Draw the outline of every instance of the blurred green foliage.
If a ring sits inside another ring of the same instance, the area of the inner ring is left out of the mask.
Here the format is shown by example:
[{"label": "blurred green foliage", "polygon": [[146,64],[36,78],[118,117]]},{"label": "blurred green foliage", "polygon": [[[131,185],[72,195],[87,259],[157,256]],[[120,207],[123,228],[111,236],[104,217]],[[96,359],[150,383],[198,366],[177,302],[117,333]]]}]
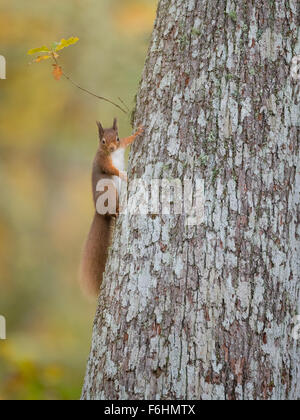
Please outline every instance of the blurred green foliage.
[{"label": "blurred green foliage", "polygon": [[115,115],[119,118],[120,136],[127,136],[131,131],[129,118],[113,107],[79,91],[65,80],[55,81],[51,74],[52,69],[47,61],[36,66],[29,65],[30,57],[25,54],[30,48],[72,36],[79,36],[80,43],[64,52],[61,62],[66,72],[87,89],[112,99],[122,98],[131,108],[143,67],[155,15],[157,0],[73,0],[67,2],[52,0],[48,2],[20,0],[2,0],[0,4],[0,53],[7,59],[7,80],[0,80],[0,187],[1,191],[0,212],[0,313],[7,318],[7,341],[0,341],[0,399],[79,399],[91,339],[93,319],[96,305],[86,302],[79,291],[77,280],[81,249],[91,221],[93,211],[90,187],[91,164],[97,145],[96,119],[102,120],[104,126],[110,126]]}]

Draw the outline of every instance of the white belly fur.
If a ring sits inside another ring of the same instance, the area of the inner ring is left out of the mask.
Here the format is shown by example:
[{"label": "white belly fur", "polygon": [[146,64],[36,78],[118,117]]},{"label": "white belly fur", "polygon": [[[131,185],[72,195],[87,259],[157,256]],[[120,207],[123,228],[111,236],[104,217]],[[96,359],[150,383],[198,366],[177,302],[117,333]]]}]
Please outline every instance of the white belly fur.
[{"label": "white belly fur", "polygon": [[[118,150],[112,153],[111,156],[113,164],[119,171],[125,171],[125,149],[118,149]],[[121,185],[122,180],[118,177],[117,176],[113,176],[113,181],[118,191],[118,193],[120,193]]]}]

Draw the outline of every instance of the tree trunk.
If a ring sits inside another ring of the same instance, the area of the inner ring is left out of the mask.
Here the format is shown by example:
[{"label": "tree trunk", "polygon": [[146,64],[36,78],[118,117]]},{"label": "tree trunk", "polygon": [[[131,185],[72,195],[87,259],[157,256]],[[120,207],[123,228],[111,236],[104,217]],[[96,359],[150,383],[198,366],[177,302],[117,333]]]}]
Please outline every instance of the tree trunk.
[{"label": "tree trunk", "polygon": [[292,58],[300,52],[297,0],[258,0],[246,1],[214,0],[161,0],[146,64],[137,100],[135,123],[145,125],[145,136],[133,146],[129,165],[130,183],[133,178],[154,178],[205,179],[205,222],[199,226],[186,226],[184,216],[175,215],[123,216],[119,218],[103,284],[94,327],[92,347],[83,390],[84,399],[300,399],[300,342],[293,338],[294,317],[299,309],[300,211],[299,122],[299,83],[290,75]]}]

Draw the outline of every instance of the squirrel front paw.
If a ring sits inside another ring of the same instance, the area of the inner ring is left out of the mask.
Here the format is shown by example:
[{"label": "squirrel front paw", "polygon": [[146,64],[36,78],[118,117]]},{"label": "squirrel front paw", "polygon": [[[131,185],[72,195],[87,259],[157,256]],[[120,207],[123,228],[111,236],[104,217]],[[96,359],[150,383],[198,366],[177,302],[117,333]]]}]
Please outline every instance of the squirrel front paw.
[{"label": "squirrel front paw", "polygon": [[120,171],[119,173],[119,177],[123,180],[127,182],[128,179],[127,174],[125,171]]},{"label": "squirrel front paw", "polygon": [[139,135],[144,133],[144,127],[143,126],[139,126],[137,131],[136,135]]}]

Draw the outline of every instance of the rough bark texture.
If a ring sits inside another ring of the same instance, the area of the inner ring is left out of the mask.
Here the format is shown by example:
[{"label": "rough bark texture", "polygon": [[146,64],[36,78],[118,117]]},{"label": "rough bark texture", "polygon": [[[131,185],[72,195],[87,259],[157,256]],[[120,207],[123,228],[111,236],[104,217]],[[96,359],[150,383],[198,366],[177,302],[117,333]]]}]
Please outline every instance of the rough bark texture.
[{"label": "rough bark texture", "polygon": [[84,399],[300,399],[300,343],[292,338],[293,319],[299,306],[300,214],[299,115],[299,84],[290,77],[290,65],[293,56],[300,53],[297,0],[263,0],[241,1],[219,0],[161,0],[148,56],[137,100],[135,123],[146,126],[145,138],[132,148],[130,163],[130,178],[203,178],[205,182],[205,221],[200,227],[186,228],[182,216],[133,216],[119,219],[103,285],[94,327],[92,347],[83,392]]}]

